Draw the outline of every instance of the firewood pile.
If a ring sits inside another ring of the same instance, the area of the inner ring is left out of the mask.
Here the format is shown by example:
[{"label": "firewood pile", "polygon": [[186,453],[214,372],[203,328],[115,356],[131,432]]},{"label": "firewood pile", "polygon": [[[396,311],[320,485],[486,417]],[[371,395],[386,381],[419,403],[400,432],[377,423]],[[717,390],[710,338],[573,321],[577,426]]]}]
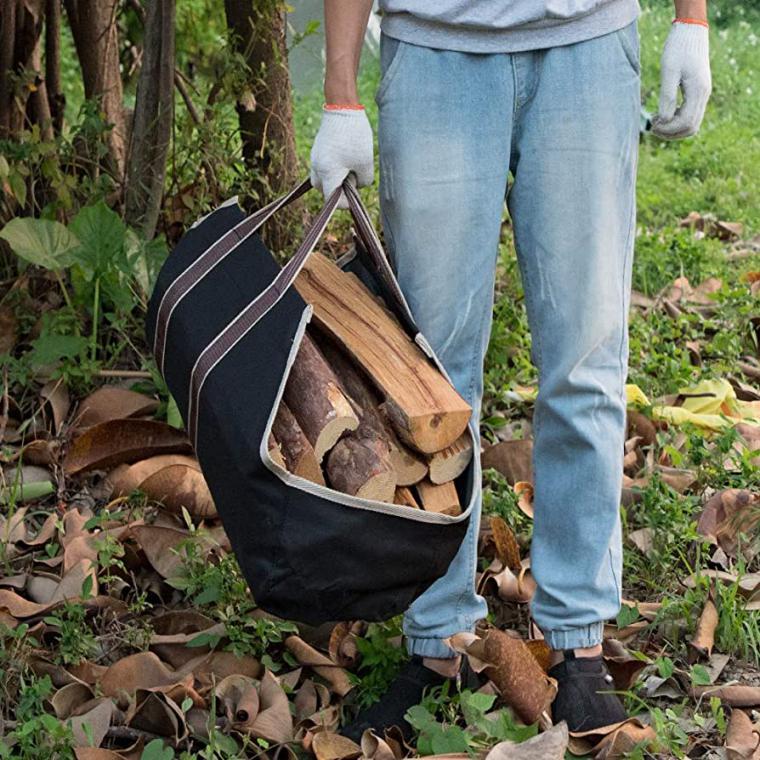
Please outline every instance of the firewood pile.
[{"label": "firewood pile", "polygon": [[294,362],[268,440],[270,457],[286,470],[311,481],[351,495],[451,515],[461,514],[462,509],[454,481],[466,468],[473,455],[471,438],[466,428],[472,410],[408,335],[380,298],[371,293],[356,275],[344,271],[323,255],[313,253],[295,282],[296,289],[314,309],[313,321],[304,336]]}]

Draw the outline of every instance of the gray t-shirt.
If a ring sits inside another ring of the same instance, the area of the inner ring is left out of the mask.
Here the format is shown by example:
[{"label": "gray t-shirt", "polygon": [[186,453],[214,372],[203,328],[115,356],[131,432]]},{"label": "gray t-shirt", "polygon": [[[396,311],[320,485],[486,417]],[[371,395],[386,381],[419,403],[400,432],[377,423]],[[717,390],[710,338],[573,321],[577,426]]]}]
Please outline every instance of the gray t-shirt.
[{"label": "gray t-shirt", "polygon": [[552,47],[579,42],[621,29],[636,19],[639,13],[638,0],[378,0],[382,16],[381,29],[387,35],[416,45],[469,52],[514,52]]}]

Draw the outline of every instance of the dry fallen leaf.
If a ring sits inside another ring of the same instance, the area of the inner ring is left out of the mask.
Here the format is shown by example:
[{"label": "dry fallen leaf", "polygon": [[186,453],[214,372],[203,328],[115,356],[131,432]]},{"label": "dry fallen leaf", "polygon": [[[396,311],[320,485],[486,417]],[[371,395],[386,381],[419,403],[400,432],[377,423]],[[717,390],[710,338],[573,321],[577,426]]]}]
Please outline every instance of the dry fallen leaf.
[{"label": "dry fallen leaf", "polygon": [[503,566],[509,569],[518,574],[521,570],[520,548],[513,532],[504,520],[500,516],[496,515],[490,518],[490,525],[492,532],[497,555]]},{"label": "dry fallen leaf", "polygon": [[636,718],[631,718],[623,722],[585,732],[570,733],[569,746],[571,753],[578,755],[591,755],[598,759],[611,760],[624,757],[638,745],[653,743],[656,739],[655,729],[642,723]]},{"label": "dry fallen leaf", "polygon": [[88,396],[79,405],[74,425],[78,428],[84,428],[112,420],[128,418],[138,415],[145,415],[154,412],[158,406],[158,401],[143,394],[111,385],[100,387]]},{"label": "dry fallen leaf", "polygon": [[344,736],[326,731],[319,731],[314,734],[312,742],[311,749],[317,760],[352,760],[361,756],[362,752],[362,748],[356,743]]},{"label": "dry fallen leaf", "polygon": [[503,441],[485,449],[481,455],[482,469],[494,468],[506,478],[509,484],[513,485],[521,481],[532,481],[532,452],[533,444],[531,439],[519,439]]},{"label": "dry fallen leaf", "polygon": [[719,546],[730,556],[736,556],[740,534],[751,535],[760,522],[760,496],[748,490],[736,489],[727,489],[714,494],[707,502],[700,515],[697,527],[698,532],[710,539]]},{"label": "dry fallen leaf", "polygon": [[518,506],[523,513],[532,519],[534,515],[533,508],[533,503],[534,489],[532,483],[525,481],[519,481],[513,485],[514,491],[518,498]]},{"label": "dry fallen leaf", "polygon": [[700,615],[694,637],[690,643],[691,651],[693,655],[692,659],[706,659],[710,657],[714,643],[715,631],[719,622],[718,612],[712,598],[708,598]]},{"label": "dry fallen leaf", "polygon": [[131,419],[119,419],[98,424],[88,429],[74,440],[64,460],[64,469],[68,476],[94,469],[108,469],[122,463],[129,463],[160,454],[190,454],[192,449],[189,441],[184,433],[165,423],[156,421]]},{"label": "dry fallen leaf", "polygon": [[288,636],[284,642],[285,646],[300,664],[311,669],[327,681],[334,692],[341,697],[345,696],[353,687],[345,670],[338,666],[327,657],[319,652],[297,636]]}]

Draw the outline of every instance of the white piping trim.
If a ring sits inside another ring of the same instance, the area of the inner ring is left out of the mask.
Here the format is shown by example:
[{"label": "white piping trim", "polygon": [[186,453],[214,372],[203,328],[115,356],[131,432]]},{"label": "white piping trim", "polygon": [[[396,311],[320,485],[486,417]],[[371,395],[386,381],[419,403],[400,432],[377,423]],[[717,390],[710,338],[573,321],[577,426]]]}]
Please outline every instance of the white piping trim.
[{"label": "white piping trim", "polygon": [[[312,306],[308,305],[302,314],[284,370],[283,375],[259,448],[259,454],[264,465],[286,485],[344,505],[427,523],[451,524],[461,522],[471,514],[477,494],[477,489],[481,487],[482,478],[479,457],[474,456],[473,489],[467,509],[457,516],[445,515],[374,500],[365,499],[349,495],[315,483],[292,473],[277,465],[269,455],[268,438],[293,364],[313,311]],[[474,443],[473,427],[471,421],[467,426]]]}]

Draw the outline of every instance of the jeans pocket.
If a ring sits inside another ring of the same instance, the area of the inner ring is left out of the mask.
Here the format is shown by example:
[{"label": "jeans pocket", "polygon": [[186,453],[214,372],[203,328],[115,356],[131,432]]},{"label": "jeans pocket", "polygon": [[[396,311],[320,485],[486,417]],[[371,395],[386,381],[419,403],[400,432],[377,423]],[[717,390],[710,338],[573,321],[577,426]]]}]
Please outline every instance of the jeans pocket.
[{"label": "jeans pocket", "polygon": [[628,63],[635,74],[640,75],[641,71],[640,62],[640,44],[638,30],[638,23],[635,21],[615,33]]},{"label": "jeans pocket", "polygon": [[400,40],[382,34],[380,44],[381,79],[375,97],[375,102],[379,107],[385,97],[390,86],[395,78],[405,51],[410,46]]}]

